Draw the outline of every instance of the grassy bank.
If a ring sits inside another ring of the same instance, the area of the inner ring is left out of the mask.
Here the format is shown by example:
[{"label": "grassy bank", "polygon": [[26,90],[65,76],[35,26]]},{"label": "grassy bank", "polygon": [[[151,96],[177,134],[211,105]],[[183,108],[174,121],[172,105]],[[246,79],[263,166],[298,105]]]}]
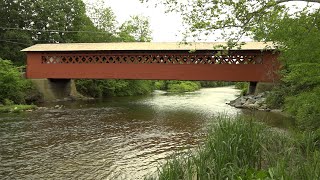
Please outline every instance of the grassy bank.
[{"label": "grassy bank", "polygon": [[13,113],[20,112],[30,110],[34,110],[38,107],[35,105],[9,105],[7,106],[0,106],[0,113],[2,113],[15,112]]},{"label": "grassy bank", "polygon": [[206,180],[217,179],[275,179],[320,179],[320,134],[319,130],[310,132],[285,132],[274,129],[260,123],[249,117],[240,116],[235,118],[223,117],[217,117],[217,124],[213,124],[209,131],[205,144],[191,153],[176,157],[168,162],[158,170],[158,174],[154,177],[149,177],[146,179],[164,179],[168,180],[187,179],[202,179]]}]

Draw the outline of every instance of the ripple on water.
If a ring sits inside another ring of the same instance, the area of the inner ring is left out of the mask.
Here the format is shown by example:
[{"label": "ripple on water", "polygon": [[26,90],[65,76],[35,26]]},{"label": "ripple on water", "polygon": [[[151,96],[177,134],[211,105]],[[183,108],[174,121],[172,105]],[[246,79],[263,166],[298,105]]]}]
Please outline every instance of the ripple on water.
[{"label": "ripple on water", "polygon": [[0,118],[0,159],[1,179],[135,179],[141,179],[145,175],[154,172],[159,164],[163,163],[167,157],[176,152],[196,147],[202,141],[205,134],[204,128],[208,122],[208,118],[212,117],[215,113],[227,110],[231,113],[236,113],[236,110],[227,106],[225,102],[234,98],[238,91],[230,89],[213,88],[202,90],[196,93],[181,95],[174,95],[158,94],[148,97],[143,97],[135,99],[116,98],[99,104],[95,102],[74,108],[75,104],[68,108],[43,110],[12,117],[5,115]]}]

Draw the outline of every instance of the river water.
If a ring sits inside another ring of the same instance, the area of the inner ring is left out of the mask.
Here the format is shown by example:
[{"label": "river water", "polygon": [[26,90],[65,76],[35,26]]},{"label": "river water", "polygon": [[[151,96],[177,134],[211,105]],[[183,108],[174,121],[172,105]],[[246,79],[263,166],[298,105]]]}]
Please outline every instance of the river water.
[{"label": "river water", "polygon": [[[208,124],[213,121],[213,116],[223,113],[233,116],[237,114],[251,114],[259,117],[271,125],[279,127],[286,127],[290,123],[287,119],[276,114],[260,112],[256,113],[241,110],[225,105],[231,100],[235,99],[239,91],[230,87],[201,89],[197,92],[177,95],[167,94],[161,91],[156,91],[151,96],[133,97],[122,97],[110,98],[98,101],[63,102],[45,105],[50,108],[31,112],[16,114],[0,114],[0,179],[140,179],[155,172],[158,166],[175,153],[194,148],[204,141]],[[57,105],[61,106],[58,108],[52,108]]]}]

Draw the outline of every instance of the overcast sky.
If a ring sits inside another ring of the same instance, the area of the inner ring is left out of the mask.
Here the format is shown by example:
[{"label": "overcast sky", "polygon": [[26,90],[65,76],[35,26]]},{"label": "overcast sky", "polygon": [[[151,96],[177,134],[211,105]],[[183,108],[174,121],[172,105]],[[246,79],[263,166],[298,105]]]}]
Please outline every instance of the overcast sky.
[{"label": "overcast sky", "polygon": [[[183,32],[182,22],[181,18],[178,14],[172,13],[165,13],[165,8],[162,6],[155,7],[149,4],[144,3],[144,4],[140,3],[139,0],[103,0],[107,6],[111,7],[117,18],[117,20],[121,25],[125,21],[129,19],[133,15],[142,15],[148,17],[150,22],[152,33],[153,40],[151,41],[158,42],[177,42],[182,41],[182,37],[181,32]],[[299,9],[303,8],[306,3],[300,3],[294,2],[288,4],[293,4],[297,5]],[[96,1],[94,0],[84,0],[87,1]],[[215,38],[209,38],[208,41]],[[246,38],[245,41],[251,40]],[[318,7],[318,5],[314,5]]]},{"label": "overcast sky", "polygon": [[[121,25],[125,21],[129,19],[133,15],[142,15],[149,18],[149,20],[152,32],[153,42],[177,42],[182,40],[181,33],[178,32],[182,30],[182,22],[180,16],[176,14],[172,13],[165,13],[165,10],[163,6],[159,6],[156,8],[153,6],[149,6],[145,4],[140,3],[139,0],[104,0],[107,6],[111,7],[117,18],[117,20]],[[89,1],[95,1],[93,0],[86,0]]]}]

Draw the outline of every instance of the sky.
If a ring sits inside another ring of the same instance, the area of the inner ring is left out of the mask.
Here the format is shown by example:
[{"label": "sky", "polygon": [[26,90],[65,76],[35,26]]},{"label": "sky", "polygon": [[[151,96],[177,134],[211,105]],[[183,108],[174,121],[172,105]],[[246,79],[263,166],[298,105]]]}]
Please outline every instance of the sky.
[{"label": "sky", "polygon": [[[149,4],[143,3],[145,4],[140,3],[139,0],[104,0],[107,6],[111,7],[117,18],[117,20],[121,25],[125,21],[130,19],[130,16],[135,15],[142,15],[149,18],[150,25],[152,32],[153,42],[178,42],[182,40],[182,34],[178,31],[182,31],[182,22],[181,18],[178,14],[172,13],[165,13],[165,9],[164,6],[159,6],[156,8]],[[93,1],[95,0],[88,0]]]},{"label": "sky", "polygon": [[[179,14],[173,13],[165,13],[165,7],[160,5],[155,7],[151,4],[144,3],[140,3],[139,0],[100,0],[105,2],[106,6],[111,7],[117,18],[118,23],[121,24],[125,21],[129,19],[133,15],[142,15],[149,18],[150,26],[152,33],[153,42],[178,42],[182,41],[182,35],[183,29],[182,20]],[[298,9],[302,9],[306,3],[300,2],[291,2],[290,5],[297,5]],[[245,38],[244,41],[250,41],[250,38]],[[214,35],[206,40],[214,39]],[[84,0],[86,1],[92,2],[97,0]],[[319,7],[317,4],[315,7]]]}]

